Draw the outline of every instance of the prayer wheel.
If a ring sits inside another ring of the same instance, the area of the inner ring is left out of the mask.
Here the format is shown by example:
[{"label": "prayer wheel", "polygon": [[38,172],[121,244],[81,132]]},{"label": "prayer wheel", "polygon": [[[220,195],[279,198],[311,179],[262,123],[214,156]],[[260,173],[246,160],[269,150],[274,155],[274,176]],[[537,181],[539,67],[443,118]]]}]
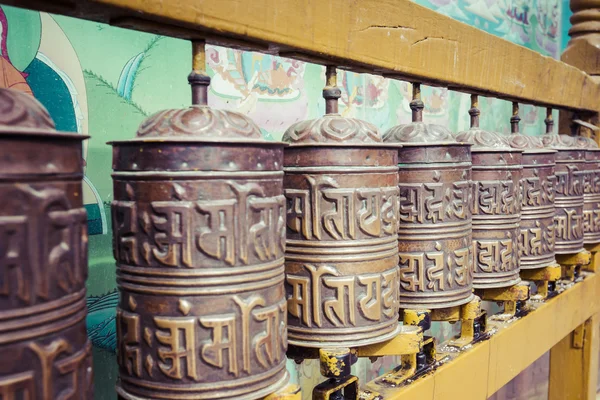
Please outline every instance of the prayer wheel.
[{"label": "prayer wheel", "polygon": [[79,134],[58,132],[46,109],[29,94],[8,89],[0,89],[0,142],[3,150],[0,160],[0,348],[0,399],[93,399],[92,364],[92,348],[86,332],[86,323],[87,235],[87,215],[83,205],[82,179],[83,175],[82,141],[88,137]]},{"label": "prayer wheel", "polygon": [[519,248],[521,269],[534,269],[557,265],[554,252],[555,234],[554,220],[555,216],[554,195],[555,169],[555,160],[556,150],[545,149],[540,137],[523,135],[518,130],[518,107],[515,103],[516,112],[511,120],[512,134],[507,138],[511,147],[523,150],[522,160],[523,170],[523,177],[521,183],[521,214]]},{"label": "prayer wheel", "polygon": [[214,110],[206,105],[207,88],[210,80],[202,70],[195,70],[189,77],[193,90],[193,106],[186,109],[164,110],[150,117],[141,124],[134,139],[113,143],[114,201],[112,205],[115,257],[117,261],[117,279],[120,296],[117,313],[118,361],[120,367],[117,393],[124,399],[259,399],[287,384],[286,358],[287,342],[286,322],[287,312],[284,291],[285,199],[283,195],[283,143],[264,141],[260,130],[249,118],[237,112]]},{"label": "prayer wheel", "polygon": [[439,125],[425,124],[422,120],[423,103],[420,99],[420,85],[413,85],[413,100],[410,105],[413,116],[412,124],[393,127],[384,134],[384,142],[403,144],[399,151],[399,221],[398,240],[400,275],[400,307],[411,309],[436,309],[462,305],[472,300],[473,266],[471,211],[472,198],[471,187],[471,145],[457,142],[449,130]]},{"label": "prayer wheel", "polygon": [[289,344],[307,347],[352,347],[380,342],[394,337],[399,331],[398,296],[399,282],[397,238],[398,190],[398,147],[384,144],[376,127],[361,120],[343,117],[338,114],[337,103],[341,93],[336,84],[335,68],[327,67],[327,86],[323,92],[326,99],[326,115],[318,119],[296,123],[285,132],[283,140],[291,145],[284,150],[284,185],[287,202],[286,285],[288,308]]},{"label": "prayer wheel", "polygon": [[579,139],[585,149],[584,192],[583,224],[584,238],[584,244],[595,244],[600,243],[600,149],[596,141],[590,138],[580,137]]},{"label": "prayer wheel", "polygon": [[556,176],[555,187],[555,254],[574,254],[584,250],[583,216],[584,198],[583,186],[585,166],[585,151],[574,138],[568,135],[559,135],[548,132],[541,139],[546,148],[557,150],[555,161],[556,165],[555,172]]},{"label": "prayer wheel", "polygon": [[473,204],[472,212],[474,264],[473,288],[478,289],[496,288],[512,286],[520,282],[519,243],[520,232],[519,228],[521,216],[520,187],[523,169],[522,164],[522,151],[512,149],[505,138],[499,134],[483,130],[479,126],[479,116],[480,112],[477,108],[477,95],[472,95],[472,108],[468,111],[471,116],[471,128],[456,135],[456,141],[472,144],[471,150],[472,156]]}]

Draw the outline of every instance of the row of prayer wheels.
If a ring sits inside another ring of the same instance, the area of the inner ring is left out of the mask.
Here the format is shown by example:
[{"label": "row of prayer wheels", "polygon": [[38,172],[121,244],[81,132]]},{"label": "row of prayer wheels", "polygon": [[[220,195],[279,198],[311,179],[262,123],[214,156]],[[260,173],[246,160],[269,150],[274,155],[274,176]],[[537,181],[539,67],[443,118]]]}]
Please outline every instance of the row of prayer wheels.
[{"label": "row of prayer wheels", "polygon": [[[117,314],[117,357],[120,370],[117,392],[121,399],[259,399],[287,384],[286,353],[288,343],[306,347],[352,347],[381,342],[399,334],[399,309],[438,309],[466,304],[473,299],[473,289],[507,287],[520,283],[519,270],[556,265],[555,254],[579,252],[585,243],[600,243],[600,151],[592,140],[561,135],[527,136],[518,133],[518,112],[511,118],[513,135],[505,136],[480,130],[476,96],[471,111],[471,130],[454,135],[444,127],[423,123],[419,85],[414,85],[413,122],[380,134],[374,125],[338,115],[335,67],[327,67],[326,116],[294,124],[284,135],[284,143],[263,140],[259,127],[240,113],[214,110],[206,105],[209,77],[198,67],[189,77],[193,95],[191,108],[161,111],[142,123],[134,139],[113,143],[114,195],[112,222],[120,299]],[[0,393],[8,398],[92,398],[91,348],[85,332],[85,280],[87,276],[87,232],[81,192],[82,164],[80,135],[58,133],[44,108],[27,94],[0,89],[0,139],[5,149],[0,160],[0,354],[7,362],[0,364]]]}]

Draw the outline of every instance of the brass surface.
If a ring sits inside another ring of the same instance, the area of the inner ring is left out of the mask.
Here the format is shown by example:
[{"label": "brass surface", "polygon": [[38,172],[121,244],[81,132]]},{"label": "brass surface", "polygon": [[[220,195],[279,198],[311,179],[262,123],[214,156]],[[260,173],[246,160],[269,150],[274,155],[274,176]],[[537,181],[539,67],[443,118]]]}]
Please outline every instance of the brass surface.
[{"label": "brass surface", "polygon": [[209,80],[197,71],[190,75],[195,105],[186,109],[161,111],[141,123],[135,139],[113,143],[114,195],[112,206],[115,257],[117,261],[117,280],[120,296],[117,312],[117,350],[119,367],[118,394],[124,399],[259,399],[276,391],[287,384],[286,356],[287,343],[286,324],[287,312],[284,288],[285,200],[283,193],[283,143],[265,141],[256,125],[246,117],[234,112],[215,110],[203,105]]},{"label": "brass surface", "polygon": [[337,112],[337,100],[341,94],[334,81],[335,68],[328,68],[328,86],[323,90],[328,114],[318,119],[300,122],[290,127],[284,134],[284,140],[291,145],[285,149],[284,164],[285,175],[284,185],[287,202],[286,286],[288,302],[289,342],[297,346],[316,347],[353,347],[386,341],[396,335],[399,329],[398,318],[398,251],[397,244],[398,216],[398,200],[397,147],[383,144],[378,131],[373,125],[359,120],[341,117]]},{"label": "brass surface", "polygon": [[472,214],[472,231],[474,263],[473,289],[483,289],[509,287],[520,283],[519,272],[520,268],[519,255],[521,209],[520,190],[523,172],[522,161],[522,150],[511,148],[506,139],[499,134],[483,130],[479,126],[479,113],[477,96],[472,95],[472,105],[469,111],[471,118],[471,128],[456,135],[456,141],[471,144],[473,193]]},{"label": "brass surface", "polygon": [[86,333],[86,280],[88,275],[87,252],[87,216],[83,204],[82,180],[83,176],[82,141],[88,136],[57,132],[48,113],[38,101],[28,94],[8,89],[0,89],[0,186],[0,399],[93,399],[92,347]]},{"label": "brass surface", "polygon": [[557,150],[556,160],[555,203],[555,254],[574,254],[583,250],[584,235],[583,230],[584,186],[585,150],[577,147],[575,139],[567,135],[557,135],[548,132],[542,138],[545,147]]},{"label": "brass surface", "polygon": [[390,143],[401,143],[403,147],[399,151],[399,175],[400,198],[398,242],[400,264],[400,307],[412,309],[440,309],[468,303],[472,298],[473,263],[471,227],[471,158],[470,145],[458,143],[447,129],[437,125],[427,124],[422,121],[422,112],[424,105],[420,98],[419,84],[414,84],[413,100],[410,105],[413,115],[413,123],[394,127],[384,133],[384,141]]}]

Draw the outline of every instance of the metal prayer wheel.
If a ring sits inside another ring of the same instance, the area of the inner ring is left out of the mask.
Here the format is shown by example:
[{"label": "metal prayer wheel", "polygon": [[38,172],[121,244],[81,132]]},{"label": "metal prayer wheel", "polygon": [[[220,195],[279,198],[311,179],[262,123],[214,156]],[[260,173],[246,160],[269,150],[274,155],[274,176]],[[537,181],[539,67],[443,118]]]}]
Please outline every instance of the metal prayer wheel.
[{"label": "metal prayer wheel", "polygon": [[555,187],[555,254],[573,254],[584,250],[583,221],[584,193],[583,187],[585,164],[585,149],[581,148],[573,137],[566,135],[559,135],[548,133],[542,136],[542,141],[545,147],[557,150],[555,161],[556,163],[555,172],[556,176]]},{"label": "metal prayer wheel", "polygon": [[384,145],[376,127],[363,121],[341,117],[337,112],[337,100],[342,92],[335,86],[335,68],[327,67],[328,85],[324,90],[327,106],[327,114],[319,119],[296,123],[285,132],[283,140],[291,145],[284,150],[284,185],[287,202],[286,281],[288,313],[289,344],[307,347],[352,347],[380,342],[392,338],[399,330],[398,297],[399,283],[397,238],[398,190],[397,146]]},{"label": "metal prayer wheel", "polygon": [[520,119],[516,113],[511,120],[514,132],[507,138],[511,147],[523,150],[522,158],[523,174],[521,185],[521,213],[519,246],[520,256],[520,269],[536,269],[556,265],[554,246],[555,242],[555,228],[554,224],[555,212],[554,200],[555,160],[556,150],[545,149],[540,137],[523,135],[518,132],[518,123]]},{"label": "metal prayer wheel", "polygon": [[214,110],[206,106],[206,92],[210,78],[201,72],[195,71],[189,76],[194,92],[194,105],[186,109],[164,110],[150,117],[141,124],[134,139],[113,143],[114,201],[112,205],[114,240],[114,255],[117,261],[117,279],[120,295],[117,316],[119,378],[116,391],[123,399],[258,399],[275,391],[287,383],[286,358],[287,342],[286,321],[287,311],[284,293],[285,203],[283,195],[283,143],[265,141],[256,125],[248,117],[235,112]]},{"label": "metal prayer wheel", "polygon": [[521,217],[520,186],[523,169],[521,164],[522,151],[511,148],[506,139],[499,134],[483,130],[479,126],[479,113],[476,96],[472,95],[472,107],[469,111],[471,118],[471,128],[456,135],[456,141],[471,143],[473,192],[472,225],[472,233],[474,257],[474,267],[473,288],[484,289],[513,286],[521,281],[519,274],[520,267],[519,254],[520,221]]},{"label": "metal prayer wheel", "polygon": [[93,399],[92,365],[91,344],[87,337],[85,319],[87,314],[85,285],[87,277],[87,215],[83,205],[82,179],[83,173],[82,140],[89,138],[75,133],[59,133],[45,108],[30,95],[8,89],[0,89],[0,143],[2,147],[0,162],[0,358],[0,398],[5,399]]},{"label": "metal prayer wheel", "polygon": [[471,144],[457,143],[449,130],[439,125],[425,124],[422,120],[423,103],[420,99],[419,85],[413,85],[414,99],[410,105],[413,112],[413,123],[406,125],[393,127],[384,134],[384,143],[401,143],[403,147],[399,149],[399,186],[400,190],[398,242],[400,274],[400,308],[436,309],[462,305],[472,300],[473,262],[471,212],[472,197],[471,188]]},{"label": "metal prayer wheel", "polygon": [[584,244],[595,244],[600,243],[600,149],[596,141],[590,138],[581,137],[578,138],[585,150],[584,189],[583,225],[584,237]]}]

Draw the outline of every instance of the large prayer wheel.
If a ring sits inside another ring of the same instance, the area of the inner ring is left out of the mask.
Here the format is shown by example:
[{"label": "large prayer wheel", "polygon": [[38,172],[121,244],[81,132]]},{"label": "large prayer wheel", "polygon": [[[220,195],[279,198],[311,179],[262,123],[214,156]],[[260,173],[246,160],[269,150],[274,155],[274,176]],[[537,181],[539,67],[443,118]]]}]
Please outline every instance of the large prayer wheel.
[{"label": "large prayer wheel", "polygon": [[584,239],[584,244],[595,244],[600,243],[600,150],[596,141],[590,138],[579,137],[585,149],[584,195],[583,221]]},{"label": "large prayer wheel", "polygon": [[548,133],[541,137],[545,147],[557,150],[556,158],[555,205],[555,254],[573,254],[584,250],[583,218],[584,196],[583,186],[585,166],[585,149],[581,148],[573,137],[566,135],[559,135]]},{"label": "large prayer wheel", "polygon": [[400,193],[398,242],[400,274],[400,308],[436,309],[462,305],[472,300],[473,262],[471,214],[472,195],[471,190],[471,144],[457,143],[449,130],[439,125],[425,124],[422,120],[423,104],[420,99],[419,85],[414,85],[414,99],[410,105],[413,112],[413,120],[411,124],[393,127],[384,134],[384,141],[388,143],[399,143],[403,146],[399,151],[399,183]]},{"label": "large prayer wheel", "polygon": [[[284,134],[284,141],[291,145],[285,149],[284,164],[285,175],[284,185],[287,202],[286,286],[288,302],[289,343],[306,347],[351,347],[380,342],[391,338],[398,333],[398,254],[397,243],[398,187],[397,146],[384,145],[378,130],[371,124],[355,119],[341,117],[337,112],[337,100],[341,92],[333,85],[323,90],[327,101],[327,115],[315,120],[299,122],[290,127]],[[335,82],[335,68],[328,67],[328,82]]]},{"label": "large prayer wheel", "polygon": [[474,269],[473,288],[478,289],[496,288],[512,286],[520,282],[519,244],[521,211],[520,188],[523,168],[521,164],[522,151],[511,148],[505,138],[496,133],[479,129],[479,110],[474,96],[473,105],[469,112],[471,116],[471,128],[456,135],[457,141],[471,144],[472,162],[473,197],[472,221],[473,227]]},{"label": "large prayer wheel", "polygon": [[7,89],[0,89],[0,212],[0,361],[0,399],[93,399],[91,344],[87,337],[85,319],[87,314],[85,285],[87,277],[87,216],[83,204],[82,180],[83,176],[82,141],[88,136],[58,132],[47,111],[31,95]]},{"label": "large prayer wheel", "polygon": [[[243,114],[212,109],[201,103],[188,108],[162,111],[142,122],[135,139],[113,143],[114,201],[112,205],[115,255],[120,299],[117,316],[119,378],[117,393],[124,399],[258,399],[277,390],[287,383],[286,358],[287,340],[286,323],[287,311],[284,293],[285,202],[283,194],[283,143],[264,141],[258,127]],[[192,74],[189,79],[193,85],[207,86],[209,77]],[[194,97],[206,100],[206,86],[202,95]]]},{"label": "large prayer wheel", "polygon": [[545,149],[540,137],[523,135],[518,133],[507,136],[511,147],[523,150],[522,160],[523,170],[521,201],[521,213],[519,246],[520,252],[520,269],[534,269],[557,265],[554,248],[555,240],[555,229],[554,225],[555,211],[554,200],[555,160],[556,150]]}]

